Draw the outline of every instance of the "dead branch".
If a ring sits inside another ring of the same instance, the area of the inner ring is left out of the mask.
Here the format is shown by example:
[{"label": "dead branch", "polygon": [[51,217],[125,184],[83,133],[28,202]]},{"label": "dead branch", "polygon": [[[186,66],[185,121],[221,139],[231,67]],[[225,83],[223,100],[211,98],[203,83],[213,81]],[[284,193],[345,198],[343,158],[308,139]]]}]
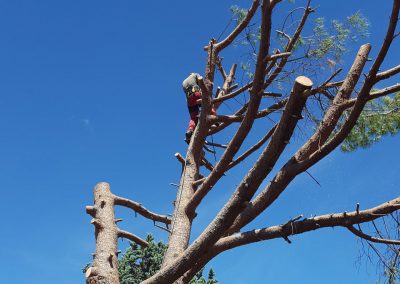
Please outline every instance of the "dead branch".
[{"label": "dead branch", "polygon": [[152,212],[147,209],[139,203],[126,198],[119,197],[114,195],[114,204],[116,205],[123,206],[129,208],[138,213],[144,217],[148,219],[166,224],[171,224],[171,219],[169,216],[165,215],[160,215]]}]

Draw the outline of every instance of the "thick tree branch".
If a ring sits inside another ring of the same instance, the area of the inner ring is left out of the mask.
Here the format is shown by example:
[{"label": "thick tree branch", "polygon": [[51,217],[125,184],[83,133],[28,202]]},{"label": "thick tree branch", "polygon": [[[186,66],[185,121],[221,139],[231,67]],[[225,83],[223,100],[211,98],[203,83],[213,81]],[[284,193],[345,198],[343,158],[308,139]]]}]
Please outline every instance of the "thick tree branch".
[{"label": "thick tree branch", "polygon": [[117,205],[126,207],[131,209],[146,218],[154,221],[159,222],[166,224],[171,224],[171,219],[169,216],[165,215],[160,215],[152,212],[147,209],[139,203],[136,202],[128,199],[117,196],[114,195],[114,204]]},{"label": "thick tree branch", "polygon": [[378,73],[376,77],[376,81],[380,81],[391,77],[392,76],[396,75],[396,74],[400,73],[400,65],[399,65],[395,67],[394,67],[383,72]]},{"label": "thick tree branch", "polygon": [[389,214],[400,209],[400,197],[387,202],[370,209],[361,211],[355,211],[347,213],[342,213],[328,214],[286,224],[286,225],[275,226],[243,233],[234,234],[234,235],[223,238],[214,245],[214,249],[221,251],[246,244],[265,240],[298,234],[326,227],[333,227],[337,226],[348,227],[356,224],[368,222]]},{"label": "thick tree branch", "polygon": [[317,130],[312,136],[300,149],[295,156],[296,160],[300,161],[308,157],[320,147],[329,137],[335,128],[344,110],[344,108],[340,105],[349,98],[359,80],[371,49],[371,45],[367,44],[360,47],[355,60],[337,94],[331,105],[326,112],[322,121]]},{"label": "thick tree branch", "polygon": [[[400,92],[400,84],[397,84],[392,86],[384,88],[384,89],[372,91],[367,97],[366,100],[368,101],[372,100],[391,94],[398,92]],[[356,99],[350,99],[349,101],[343,102],[341,106],[346,109],[353,107],[356,102]]]},{"label": "thick tree branch", "polygon": [[245,17],[227,37],[223,40],[215,45],[216,50],[219,52],[223,49],[229,46],[242,31],[247,27],[258,8],[260,3],[260,0],[254,0],[252,4]]},{"label": "thick tree branch", "polygon": [[196,272],[207,264],[207,262],[219,254],[227,250],[247,244],[279,238],[287,239],[288,236],[301,234],[318,229],[338,226],[347,228],[353,225],[368,222],[392,213],[400,209],[400,197],[387,202],[370,209],[361,211],[357,210],[353,212],[343,213],[328,214],[298,221],[295,218],[284,224],[250,231],[241,233],[237,233],[220,239],[214,246],[210,248],[206,254],[199,258],[196,264],[188,271],[184,274],[183,279],[190,280]]}]

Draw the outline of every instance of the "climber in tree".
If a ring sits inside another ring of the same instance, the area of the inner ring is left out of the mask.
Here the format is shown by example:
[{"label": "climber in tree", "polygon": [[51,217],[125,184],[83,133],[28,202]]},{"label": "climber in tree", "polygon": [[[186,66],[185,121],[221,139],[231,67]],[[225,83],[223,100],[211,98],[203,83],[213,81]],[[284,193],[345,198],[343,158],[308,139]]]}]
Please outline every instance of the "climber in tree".
[{"label": "climber in tree", "polygon": [[[190,119],[187,131],[186,130],[185,140],[188,144],[192,135],[197,124],[200,111],[202,93],[200,87],[198,86],[197,79],[201,76],[197,73],[192,73],[182,82],[183,89],[186,95],[188,110],[190,115]],[[215,110],[212,108],[212,114],[215,114]]]}]

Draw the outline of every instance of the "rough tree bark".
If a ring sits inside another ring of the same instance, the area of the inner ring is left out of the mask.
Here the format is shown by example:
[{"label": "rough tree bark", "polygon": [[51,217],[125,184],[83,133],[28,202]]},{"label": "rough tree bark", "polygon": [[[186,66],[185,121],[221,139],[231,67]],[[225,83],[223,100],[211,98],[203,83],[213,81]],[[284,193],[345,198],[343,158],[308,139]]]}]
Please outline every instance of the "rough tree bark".
[{"label": "rough tree bark", "polygon": [[85,209],[93,216],[91,223],[95,226],[96,246],[96,250],[94,254],[94,259],[92,267],[89,268],[86,273],[86,284],[115,284],[119,283],[119,278],[117,264],[117,248],[118,230],[115,223],[114,206],[114,199],[110,190],[110,186],[106,183],[99,183],[94,190],[94,206],[89,206]]},{"label": "rough tree bark", "polygon": [[93,255],[93,263],[87,270],[85,274],[87,284],[119,284],[118,261],[118,253],[117,244],[118,238],[124,238],[136,243],[143,247],[149,246],[147,242],[139,237],[129,232],[119,229],[116,224],[124,220],[115,218],[114,207],[116,205],[123,206],[132,210],[146,218],[156,222],[160,222],[165,224],[167,231],[171,221],[170,217],[153,213],[138,203],[128,199],[117,196],[111,193],[110,185],[104,181],[96,185],[94,189],[94,205],[86,207],[86,213],[93,217],[91,222],[95,228],[96,249]]}]

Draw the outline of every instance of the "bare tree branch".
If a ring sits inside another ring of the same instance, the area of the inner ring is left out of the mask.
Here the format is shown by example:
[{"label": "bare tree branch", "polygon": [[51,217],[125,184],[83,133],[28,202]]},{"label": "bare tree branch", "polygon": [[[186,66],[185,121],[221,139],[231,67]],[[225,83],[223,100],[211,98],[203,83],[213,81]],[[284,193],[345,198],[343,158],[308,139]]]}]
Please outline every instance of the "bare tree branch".
[{"label": "bare tree branch", "polygon": [[118,230],[117,235],[118,233],[118,237],[127,239],[143,247],[147,247],[148,246],[148,242],[133,234],[129,232],[121,230]]},{"label": "bare tree branch", "polygon": [[131,200],[117,196],[114,195],[114,204],[116,205],[123,206],[129,208],[138,213],[144,217],[151,220],[167,224],[171,224],[171,219],[169,216],[156,214],[150,211],[143,206],[141,204]]},{"label": "bare tree branch", "polygon": [[295,220],[302,216],[295,218],[284,224],[250,231],[246,232],[233,234],[233,235],[221,238],[214,246],[210,248],[206,254],[199,258],[197,262],[192,269],[186,272],[183,277],[185,280],[192,279],[194,273],[206,265],[208,261],[224,251],[247,244],[273,239],[280,238],[287,238],[288,236],[295,235],[323,228],[340,226],[347,228],[355,224],[365,223],[389,214],[400,209],[400,198],[397,198],[379,205],[373,208],[361,211],[357,210],[353,212],[329,214],[317,216],[299,221]]},{"label": "bare tree branch", "polygon": [[399,73],[400,73],[400,65],[399,65],[395,67],[394,67],[383,72],[378,73],[376,77],[376,81],[378,81],[386,79]]},{"label": "bare tree branch", "polygon": [[229,168],[232,168],[244,160],[249,156],[260,148],[273,134],[277,126],[276,124],[275,126],[271,128],[271,129],[264,137],[236,159],[229,164]]},{"label": "bare tree branch", "polygon": [[225,95],[221,96],[218,97],[212,100],[213,105],[214,104],[225,101],[234,97],[235,97],[240,94],[244,92],[249,89],[252,85],[252,82],[251,82],[242,87],[238,89],[237,90]]},{"label": "bare tree branch", "polygon": [[368,235],[359,230],[358,230],[352,226],[347,226],[348,230],[357,236],[368,241],[379,243],[389,244],[400,245],[400,240],[393,240],[378,238]]},{"label": "bare tree branch", "polygon": [[[397,84],[392,86],[384,88],[384,89],[372,91],[367,97],[366,100],[368,101],[379,98],[380,97],[395,93],[400,91],[400,84]],[[342,103],[342,105],[344,108],[348,108],[352,107],[356,103],[356,99],[352,99]]]},{"label": "bare tree branch", "polygon": [[322,215],[296,222],[291,222],[285,225],[270,227],[258,230],[254,230],[249,232],[236,234],[223,238],[214,245],[214,248],[218,250],[225,250],[229,248],[236,247],[245,244],[269,239],[298,234],[326,227],[333,227],[337,226],[348,227],[354,224],[365,223],[389,214],[400,209],[400,198],[397,198],[379,205],[371,209],[346,213],[339,213]]}]

